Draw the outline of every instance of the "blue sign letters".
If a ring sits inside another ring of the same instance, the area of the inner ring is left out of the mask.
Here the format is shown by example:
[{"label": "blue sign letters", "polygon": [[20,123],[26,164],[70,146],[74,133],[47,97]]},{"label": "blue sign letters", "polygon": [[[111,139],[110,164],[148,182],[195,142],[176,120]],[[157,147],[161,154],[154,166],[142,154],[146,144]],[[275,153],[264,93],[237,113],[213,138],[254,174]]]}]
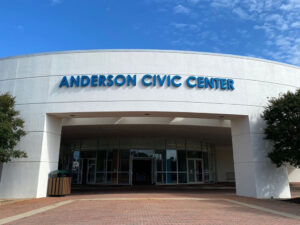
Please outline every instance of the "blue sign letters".
[{"label": "blue sign letters", "polygon": [[[188,76],[183,82],[181,76],[177,75],[172,75],[146,74],[141,77],[141,84],[146,87],[152,86],[153,87],[172,87],[177,88],[185,84],[188,88],[211,89],[230,90],[234,90],[234,81],[231,79],[210,77],[196,76]],[[137,76],[128,74],[128,75],[119,74],[117,75],[91,75],[63,76],[60,82],[59,86],[60,88],[65,87],[67,88],[72,87],[108,87],[115,86],[119,87],[126,86],[137,86]]]}]

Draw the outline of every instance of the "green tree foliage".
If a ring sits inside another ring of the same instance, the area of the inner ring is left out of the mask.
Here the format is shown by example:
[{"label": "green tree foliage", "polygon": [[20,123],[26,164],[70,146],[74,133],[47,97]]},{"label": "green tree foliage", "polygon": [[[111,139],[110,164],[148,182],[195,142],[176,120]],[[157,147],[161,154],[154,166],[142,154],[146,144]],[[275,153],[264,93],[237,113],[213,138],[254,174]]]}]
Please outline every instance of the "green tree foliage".
[{"label": "green tree foliage", "polygon": [[21,137],[25,135],[25,131],[23,130],[24,122],[19,116],[18,118],[19,112],[14,109],[15,103],[15,98],[8,93],[0,95],[0,163],[11,161],[12,158],[20,158],[27,157],[26,153],[20,150],[16,150],[15,147],[19,141],[20,141]]},{"label": "green tree foliage", "polygon": [[263,113],[262,118],[266,121],[265,136],[266,139],[271,141],[274,145],[273,149],[268,155],[272,162],[276,164],[277,168],[288,163],[296,167],[300,167],[300,89],[295,92],[297,93],[288,92],[282,95],[278,99],[274,98],[270,100],[268,105]]}]

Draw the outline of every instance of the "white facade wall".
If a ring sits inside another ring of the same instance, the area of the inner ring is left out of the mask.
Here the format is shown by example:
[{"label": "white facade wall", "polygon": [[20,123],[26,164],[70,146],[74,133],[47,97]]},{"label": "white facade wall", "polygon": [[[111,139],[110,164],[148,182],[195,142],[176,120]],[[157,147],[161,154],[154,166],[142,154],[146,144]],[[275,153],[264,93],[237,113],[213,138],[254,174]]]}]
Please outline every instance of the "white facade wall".
[{"label": "white facade wall", "polygon": [[234,177],[234,168],[233,155],[232,146],[227,145],[227,146],[222,145],[224,146],[217,145],[216,148],[216,165],[217,181],[220,182],[234,182],[234,179],[231,179]]},{"label": "white facade wall", "polygon": [[[16,96],[17,108],[26,122],[24,127],[29,134],[20,142],[20,148],[26,151],[29,157],[25,159],[19,159],[4,165],[0,185],[0,198],[23,197],[41,197],[46,196],[48,172],[57,168],[61,127],[61,119],[72,114],[78,115],[83,117],[88,115],[99,116],[115,113],[126,115],[133,112],[142,115],[146,112],[151,112],[152,116],[161,115],[185,115],[200,118],[217,118],[221,115],[232,121],[232,134],[234,165],[238,195],[248,196],[260,198],[279,198],[290,197],[290,193],[286,168],[277,168],[265,157],[271,146],[263,138],[263,130],[264,124],[260,117],[261,113],[269,98],[274,97],[289,90],[294,91],[300,87],[300,71],[298,67],[263,60],[234,56],[190,52],[133,50],[107,50],[105,51],[84,51],[41,54],[0,59],[0,89],[2,93],[7,91]],[[191,89],[184,85],[180,88],[146,87],[139,84],[135,87],[119,87],[103,88],[99,87],[73,88],[59,88],[58,85],[63,75],[89,75],[92,74],[136,74],[139,80],[145,74],[177,74],[184,78],[190,75],[235,79],[235,90],[231,91]]]}]

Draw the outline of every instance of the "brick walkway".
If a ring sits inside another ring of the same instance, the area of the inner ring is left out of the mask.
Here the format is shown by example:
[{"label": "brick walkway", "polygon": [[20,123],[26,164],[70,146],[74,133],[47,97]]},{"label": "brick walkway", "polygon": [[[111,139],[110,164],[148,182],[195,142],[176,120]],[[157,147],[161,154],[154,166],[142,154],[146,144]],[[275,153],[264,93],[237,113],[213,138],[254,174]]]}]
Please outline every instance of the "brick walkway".
[{"label": "brick walkway", "polygon": [[[143,224],[203,224],[207,225],[212,224],[216,225],[219,224],[273,224],[300,224],[300,209],[299,205],[275,200],[260,200],[235,196],[234,191],[230,190],[192,190],[142,189],[113,189],[109,190],[105,189],[100,191],[78,193],[68,197],[36,199],[13,203],[12,204],[0,206],[0,225],[1,219],[14,218],[9,224],[104,224],[122,224],[126,225]],[[13,216],[25,214],[21,213],[27,213],[26,215],[17,220]]]}]

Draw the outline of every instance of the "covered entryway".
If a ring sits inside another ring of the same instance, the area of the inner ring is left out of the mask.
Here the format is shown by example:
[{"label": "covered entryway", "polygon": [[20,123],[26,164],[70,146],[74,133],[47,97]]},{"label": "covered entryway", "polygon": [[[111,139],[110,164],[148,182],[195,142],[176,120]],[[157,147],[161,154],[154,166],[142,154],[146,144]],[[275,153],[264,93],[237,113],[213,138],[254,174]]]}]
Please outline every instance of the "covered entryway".
[{"label": "covered entryway", "polygon": [[[146,117],[133,117],[111,118],[75,118],[63,120],[62,137],[60,151],[59,169],[72,170],[73,178],[73,185],[79,186],[92,185],[96,186],[119,185],[185,185],[229,183],[233,184],[235,182],[232,150],[230,121],[225,120],[190,118]],[[97,120],[99,124],[88,124]],[[114,120],[118,123],[106,124]]]}]

